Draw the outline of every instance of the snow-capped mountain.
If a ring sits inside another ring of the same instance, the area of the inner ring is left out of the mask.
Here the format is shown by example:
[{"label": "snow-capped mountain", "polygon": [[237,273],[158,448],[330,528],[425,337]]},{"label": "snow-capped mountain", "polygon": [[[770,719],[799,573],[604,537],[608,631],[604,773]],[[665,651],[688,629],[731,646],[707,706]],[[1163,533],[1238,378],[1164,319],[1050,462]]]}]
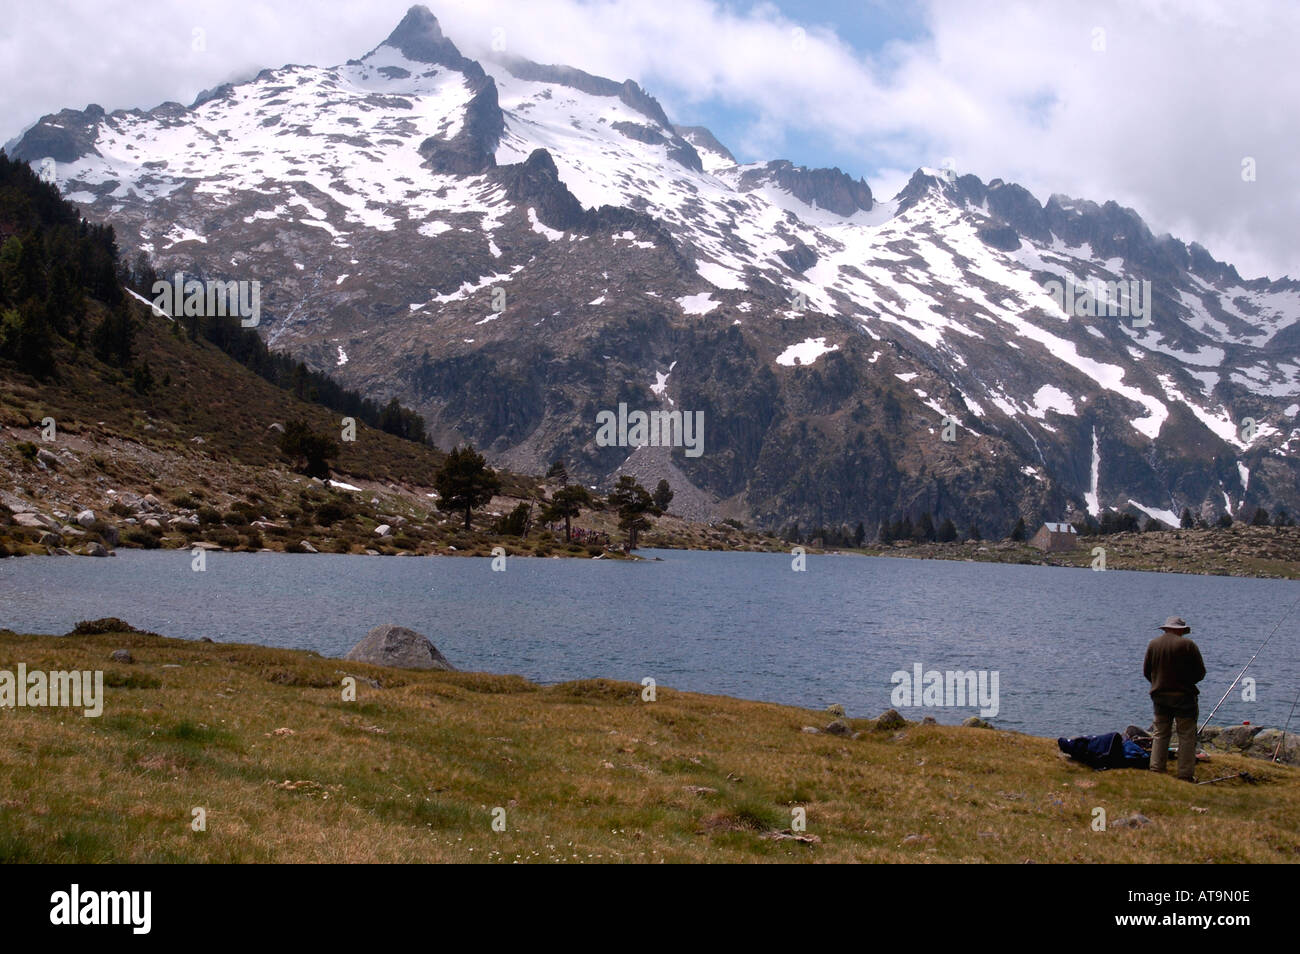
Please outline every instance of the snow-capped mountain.
[{"label": "snow-capped mountain", "polygon": [[[1249,516],[1256,506],[1300,508],[1300,282],[1243,279],[1201,247],[1152,234],[1133,210],[1054,196],[1044,206],[1018,185],[921,168],[897,196],[881,201],[860,178],[780,161],[742,165],[706,128],[677,126],[641,86],[514,58],[466,59],[424,7],[413,7],[391,35],[365,57],[337,67],[288,66],[204,93],[190,108],[169,102],[149,111],[67,110],[44,118],[24,135],[13,154],[38,165],[49,157],[64,195],[115,225],[123,248],[148,253],[162,273],[262,281],[262,330],[270,340],[381,399],[394,396],[424,412],[441,443],[471,439],[500,463],[535,472],[560,456],[593,484],[623,470],[674,483],[683,509],[777,524],[854,524],[927,511],[1002,533],[1017,516],[1057,519],[1068,511],[1130,506],[1174,524],[1181,509]],[[629,408],[704,411],[704,453],[598,444],[596,414],[623,403]]]}]

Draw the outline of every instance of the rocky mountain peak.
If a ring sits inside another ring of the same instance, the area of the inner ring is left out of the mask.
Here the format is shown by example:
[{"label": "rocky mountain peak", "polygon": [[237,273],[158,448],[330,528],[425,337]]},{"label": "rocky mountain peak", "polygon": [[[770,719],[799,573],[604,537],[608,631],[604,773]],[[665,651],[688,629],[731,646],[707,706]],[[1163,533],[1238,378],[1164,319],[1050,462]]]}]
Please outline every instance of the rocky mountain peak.
[{"label": "rocky mountain peak", "polygon": [[906,211],[928,196],[933,195],[945,197],[952,201],[960,201],[956,188],[957,176],[952,170],[920,167],[913,174],[906,185],[895,197],[899,213]]},{"label": "rocky mountain peak", "polygon": [[434,64],[449,65],[463,57],[452,41],[443,34],[437,19],[428,8],[422,5],[413,5],[382,45],[397,49],[410,60]]},{"label": "rocky mountain peak", "polygon": [[479,62],[463,55],[458,48],[442,31],[437,19],[428,8],[422,5],[413,5],[402,20],[383,43],[358,62],[364,62],[385,48],[397,51],[409,61],[446,67],[464,74],[472,89],[480,93],[491,81]]},{"label": "rocky mountain peak", "polygon": [[39,161],[47,157],[63,163],[69,163],[89,154],[98,154],[95,144],[95,125],[106,116],[103,107],[92,103],[82,110],[65,109],[57,113],[46,115],[23,135],[10,153],[11,158],[31,162]]},{"label": "rocky mountain peak", "polygon": [[546,149],[538,148],[531,153],[523,163],[502,167],[497,171],[497,181],[504,185],[506,197],[515,203],[532,205],[540,222],[550,228],[561,230],[573,229],[583,220],[584,208],[561,181],[554,159]]},{"label": "rocky mountain peak", "polygon": [[854,179],[836,167],[811,169],[795,165],[787,160],[774,160],[759,166],[746,169],[740,177],[740,189],[747,191],[767,183],[776,185],[808,204],[848,217],[859,211],[870,211],[874,204],[870,188],[863,179]]},{"label": "rocky mountain peak", "polygon": [[697,153],[701,150],[712,153],[719,159],[731,165],[738,165],[737,160],[731,152],[706,126],[696,126],[674,125],[673,130],[696,149]]}]

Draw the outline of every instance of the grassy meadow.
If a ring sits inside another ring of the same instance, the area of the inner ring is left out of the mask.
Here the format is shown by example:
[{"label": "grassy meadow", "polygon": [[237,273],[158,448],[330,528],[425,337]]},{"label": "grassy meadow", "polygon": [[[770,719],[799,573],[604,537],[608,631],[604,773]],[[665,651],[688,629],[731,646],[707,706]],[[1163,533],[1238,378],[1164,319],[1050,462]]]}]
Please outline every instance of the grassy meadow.
[{"label": "grassy meadow", "polygon": [[[106,699],[99,719],[58,708],[0,708],[0,862],[1100,862],[1295,862],[1300,860],[1300,770],[1225,754],[1197,767],[1201,779],[1247,770],[1259,781],[1192,786],[1142,771],[1094,771],[1061,757],[1054,741],[997,730],[911,723],[899,729],[877,729],[871,719],[845,719],[857,737],[802,731],[832,722],[831,713],[658,688],[656,701],[642,701],[642,686],[596,679],[544,687],[512,675],[395,671],[294,651],[176,639],[135,632],[56,636],[0,632],[0,669],[104,670]],[[1106,810],[1109,830],[1093,831],[1094,808]],[[1137,812],[1150,820],[1134,828],[1114,824]],[[356,701],[344,701],[343,679],[356,679]],[[131,663],[110,661],[116,648],[130,651]],[[798,808],[806,815],[806,831],[794,824]]]}]

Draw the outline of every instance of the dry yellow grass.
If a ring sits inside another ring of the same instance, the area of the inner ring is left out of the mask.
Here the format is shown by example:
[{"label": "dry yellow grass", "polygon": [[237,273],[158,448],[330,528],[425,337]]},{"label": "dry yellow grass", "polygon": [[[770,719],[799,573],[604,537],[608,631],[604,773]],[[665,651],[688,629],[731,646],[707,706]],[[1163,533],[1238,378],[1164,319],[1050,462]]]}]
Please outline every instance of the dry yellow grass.
[{"label": "dry yellow grass", "polygon": [[[1139,771],[1095,772],[1061,758],[1053,741],[995,730],[913,725],[897,731],[876,730],[871,720],[849,720],[859,739],[800,731],[830,721],[826,713],[664,689],[644,703],[639,685],[598,680],[540,687],[512,675],[396,672],[295,651],[187,641],[133,633],[61,637],[0,633],[0,669],[103,669],[110,684],[103,716],[93,720],[67,709],[0,709],[0,860],[43,862],[673,862],[706,861],[895,862],[1294,862],[1300,859],[1300,770],[1224,754],[1198,769],[1203,777],[1247,770],[1260,780],[1194,787]],[[1093,831],[1091,825],[1097,806],[1113,821],[1138,811],[1152,820],[1146,827]],[[804,809],[813,844],[782,837],[798,808]],[[343,675],[358,676],[357,702],[344,702]],[[108,661],[115,647],[132,651],[133,665]],[[206,811],[206,831],[192,831],[193,809]],[[504,809],[504,831],[493,830],[494,809]]]}]

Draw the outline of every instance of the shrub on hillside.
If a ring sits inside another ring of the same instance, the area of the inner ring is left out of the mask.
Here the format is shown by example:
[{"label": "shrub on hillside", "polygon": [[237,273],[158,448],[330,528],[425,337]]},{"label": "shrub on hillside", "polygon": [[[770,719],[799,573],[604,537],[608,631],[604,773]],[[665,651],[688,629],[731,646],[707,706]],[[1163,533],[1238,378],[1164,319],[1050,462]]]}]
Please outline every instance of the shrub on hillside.
[{"label": "shrub on hillside", "polygon": [[323,527],[328,527],[351,516],[351,509],[337,501],[327,501],[317,508],[314,516],[316,524]]},{"label": "shrub on hillside", "polygon": [[210,541],[216,543],[225,548],[233,548],[237,546],[239,542],[239,535],[233,530],[226,528],[220,528],[208,532],[207,537]]},{"label": "shrub on hillside", "polygon": [[527,530],[531,515],[531,505],[521,502],[507,514],[498,518],[496,522],[496,532],[503,535],[524,536]]},{"label": "shrub on hillside", "polygon": [[86,621],[79,621],[67,635],[72,636],[98,635],[108,633],[129,633],[147,635],[157,635],[136,628],[115,616]]},{"label": "shrub on hillside", "polygon": [[127,531],[124,538],[126,543],[146,549],[158,549],[161,545],[159,536],[154,533],[147,530],[134,528]]}]

